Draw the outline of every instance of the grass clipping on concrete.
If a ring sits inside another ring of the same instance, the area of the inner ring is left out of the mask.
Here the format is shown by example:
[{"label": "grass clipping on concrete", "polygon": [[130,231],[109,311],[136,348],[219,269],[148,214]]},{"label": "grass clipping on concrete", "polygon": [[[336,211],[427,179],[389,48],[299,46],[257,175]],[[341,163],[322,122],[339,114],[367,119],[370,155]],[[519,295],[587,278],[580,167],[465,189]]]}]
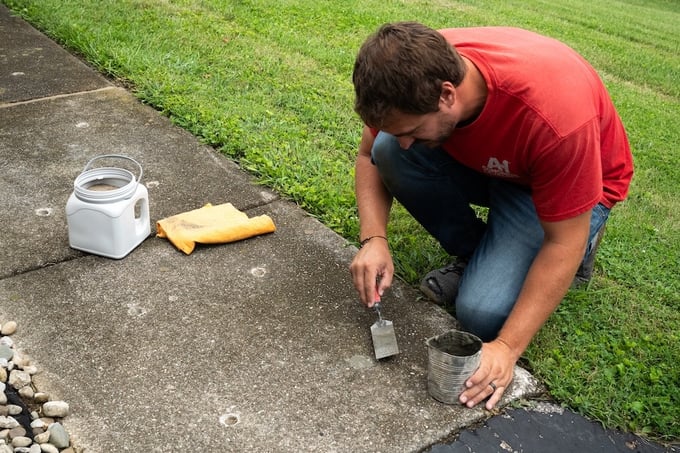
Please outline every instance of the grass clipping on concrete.
[{"label": "grass clipping on concrete", "polygon": [[[594,279],[588,289],[572,291],[533,342],[526,354],[534,373],[546,382],[552,395],[562,403],[605,424],[663,440],[680,439],[680,353],[678,327],[680,323],[680,203],[678,199],[680,126],[680,4],[670,0],[639,1],[569,0],[554,3],[536,0],[440,1],[354,1],[332,2],[264,0],[241,2],[214,0],[166,2],[122,0],[114,2],[43,0],[4,0],[7,5],[107,74],[123,82],[142,99],[258,176],[260,181],[293,200],[349,240],[356,241],[358,224],[353,193],[353,162],[362,126],[352,110],[353,92],[350,81],[354,57],[361,42],[383,22],[415,19],[435,28],[455,26],[510,25],[531,29],[564,41],[584,55],[601,74],[627,127],[636,162],[636,173],[628,200],[613,210],[599,255]],[[423,273],[447,261],[439,246],[398,206],[389,229],[398,274],[414,284]]]}]

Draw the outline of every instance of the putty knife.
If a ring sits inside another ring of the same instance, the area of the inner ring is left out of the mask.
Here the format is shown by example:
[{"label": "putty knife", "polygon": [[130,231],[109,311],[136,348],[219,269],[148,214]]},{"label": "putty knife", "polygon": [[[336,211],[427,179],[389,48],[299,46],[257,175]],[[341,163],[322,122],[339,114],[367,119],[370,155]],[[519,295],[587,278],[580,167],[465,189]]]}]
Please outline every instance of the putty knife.
[{"label": "putty knife", "polygon": [[376,289],[375,299],[375,303],[373,307],[378,316],[378,320],[371,326],[371,332],[376,360],[398,354],[399,351],[393,324],[392,322],[383,318],[380,309],[380,297]]}]

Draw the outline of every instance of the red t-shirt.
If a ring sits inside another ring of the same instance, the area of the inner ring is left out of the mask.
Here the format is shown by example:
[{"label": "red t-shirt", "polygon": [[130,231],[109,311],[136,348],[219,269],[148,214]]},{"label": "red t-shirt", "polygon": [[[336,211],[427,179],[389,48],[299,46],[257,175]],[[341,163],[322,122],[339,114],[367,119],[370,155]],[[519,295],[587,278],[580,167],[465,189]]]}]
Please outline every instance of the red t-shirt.
[{"label": "red t-shirt", "polygon": [[556,40],[521,29],[502,27],[482,27],[439,30],[461,55],[471,60],[482,73],[488,88],[486,103],[478,118],[471,124],[456,130],[442,147],[459,162],[489,176],[502,178],[530,187],[539,218],[545,221],[559,221],[579,215],[601,202],[609,208],[626,197],[633,172],[632,156],[623,125],[602,82],[593,68],[573,50]]}]

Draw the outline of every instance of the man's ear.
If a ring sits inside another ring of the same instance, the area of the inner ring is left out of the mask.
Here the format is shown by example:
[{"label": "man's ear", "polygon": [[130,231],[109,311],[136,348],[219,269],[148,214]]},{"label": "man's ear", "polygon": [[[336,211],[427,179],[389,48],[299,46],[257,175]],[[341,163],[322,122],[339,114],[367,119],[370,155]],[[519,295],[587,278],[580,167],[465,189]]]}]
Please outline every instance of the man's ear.
[{"label": "man's ear", "polygon": [[456,98],[456,91],[455,87],[451,82],[445,81],[442,85],[440,96],[440,103],[442,103],[447,107],[452,107],[455,102]]}]

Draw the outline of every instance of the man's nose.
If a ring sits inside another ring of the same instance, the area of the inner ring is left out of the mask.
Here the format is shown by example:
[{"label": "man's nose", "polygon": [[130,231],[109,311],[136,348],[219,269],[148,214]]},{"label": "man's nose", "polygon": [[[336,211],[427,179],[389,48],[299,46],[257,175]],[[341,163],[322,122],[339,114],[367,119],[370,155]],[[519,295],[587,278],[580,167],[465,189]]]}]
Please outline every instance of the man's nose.
[{"label": "man's nose", "polygon": [[415,141],[415,139],[411,137],[401,137],[397,138],[399,144],[401,148],[405,150],[410,148],[412,146]]}]

